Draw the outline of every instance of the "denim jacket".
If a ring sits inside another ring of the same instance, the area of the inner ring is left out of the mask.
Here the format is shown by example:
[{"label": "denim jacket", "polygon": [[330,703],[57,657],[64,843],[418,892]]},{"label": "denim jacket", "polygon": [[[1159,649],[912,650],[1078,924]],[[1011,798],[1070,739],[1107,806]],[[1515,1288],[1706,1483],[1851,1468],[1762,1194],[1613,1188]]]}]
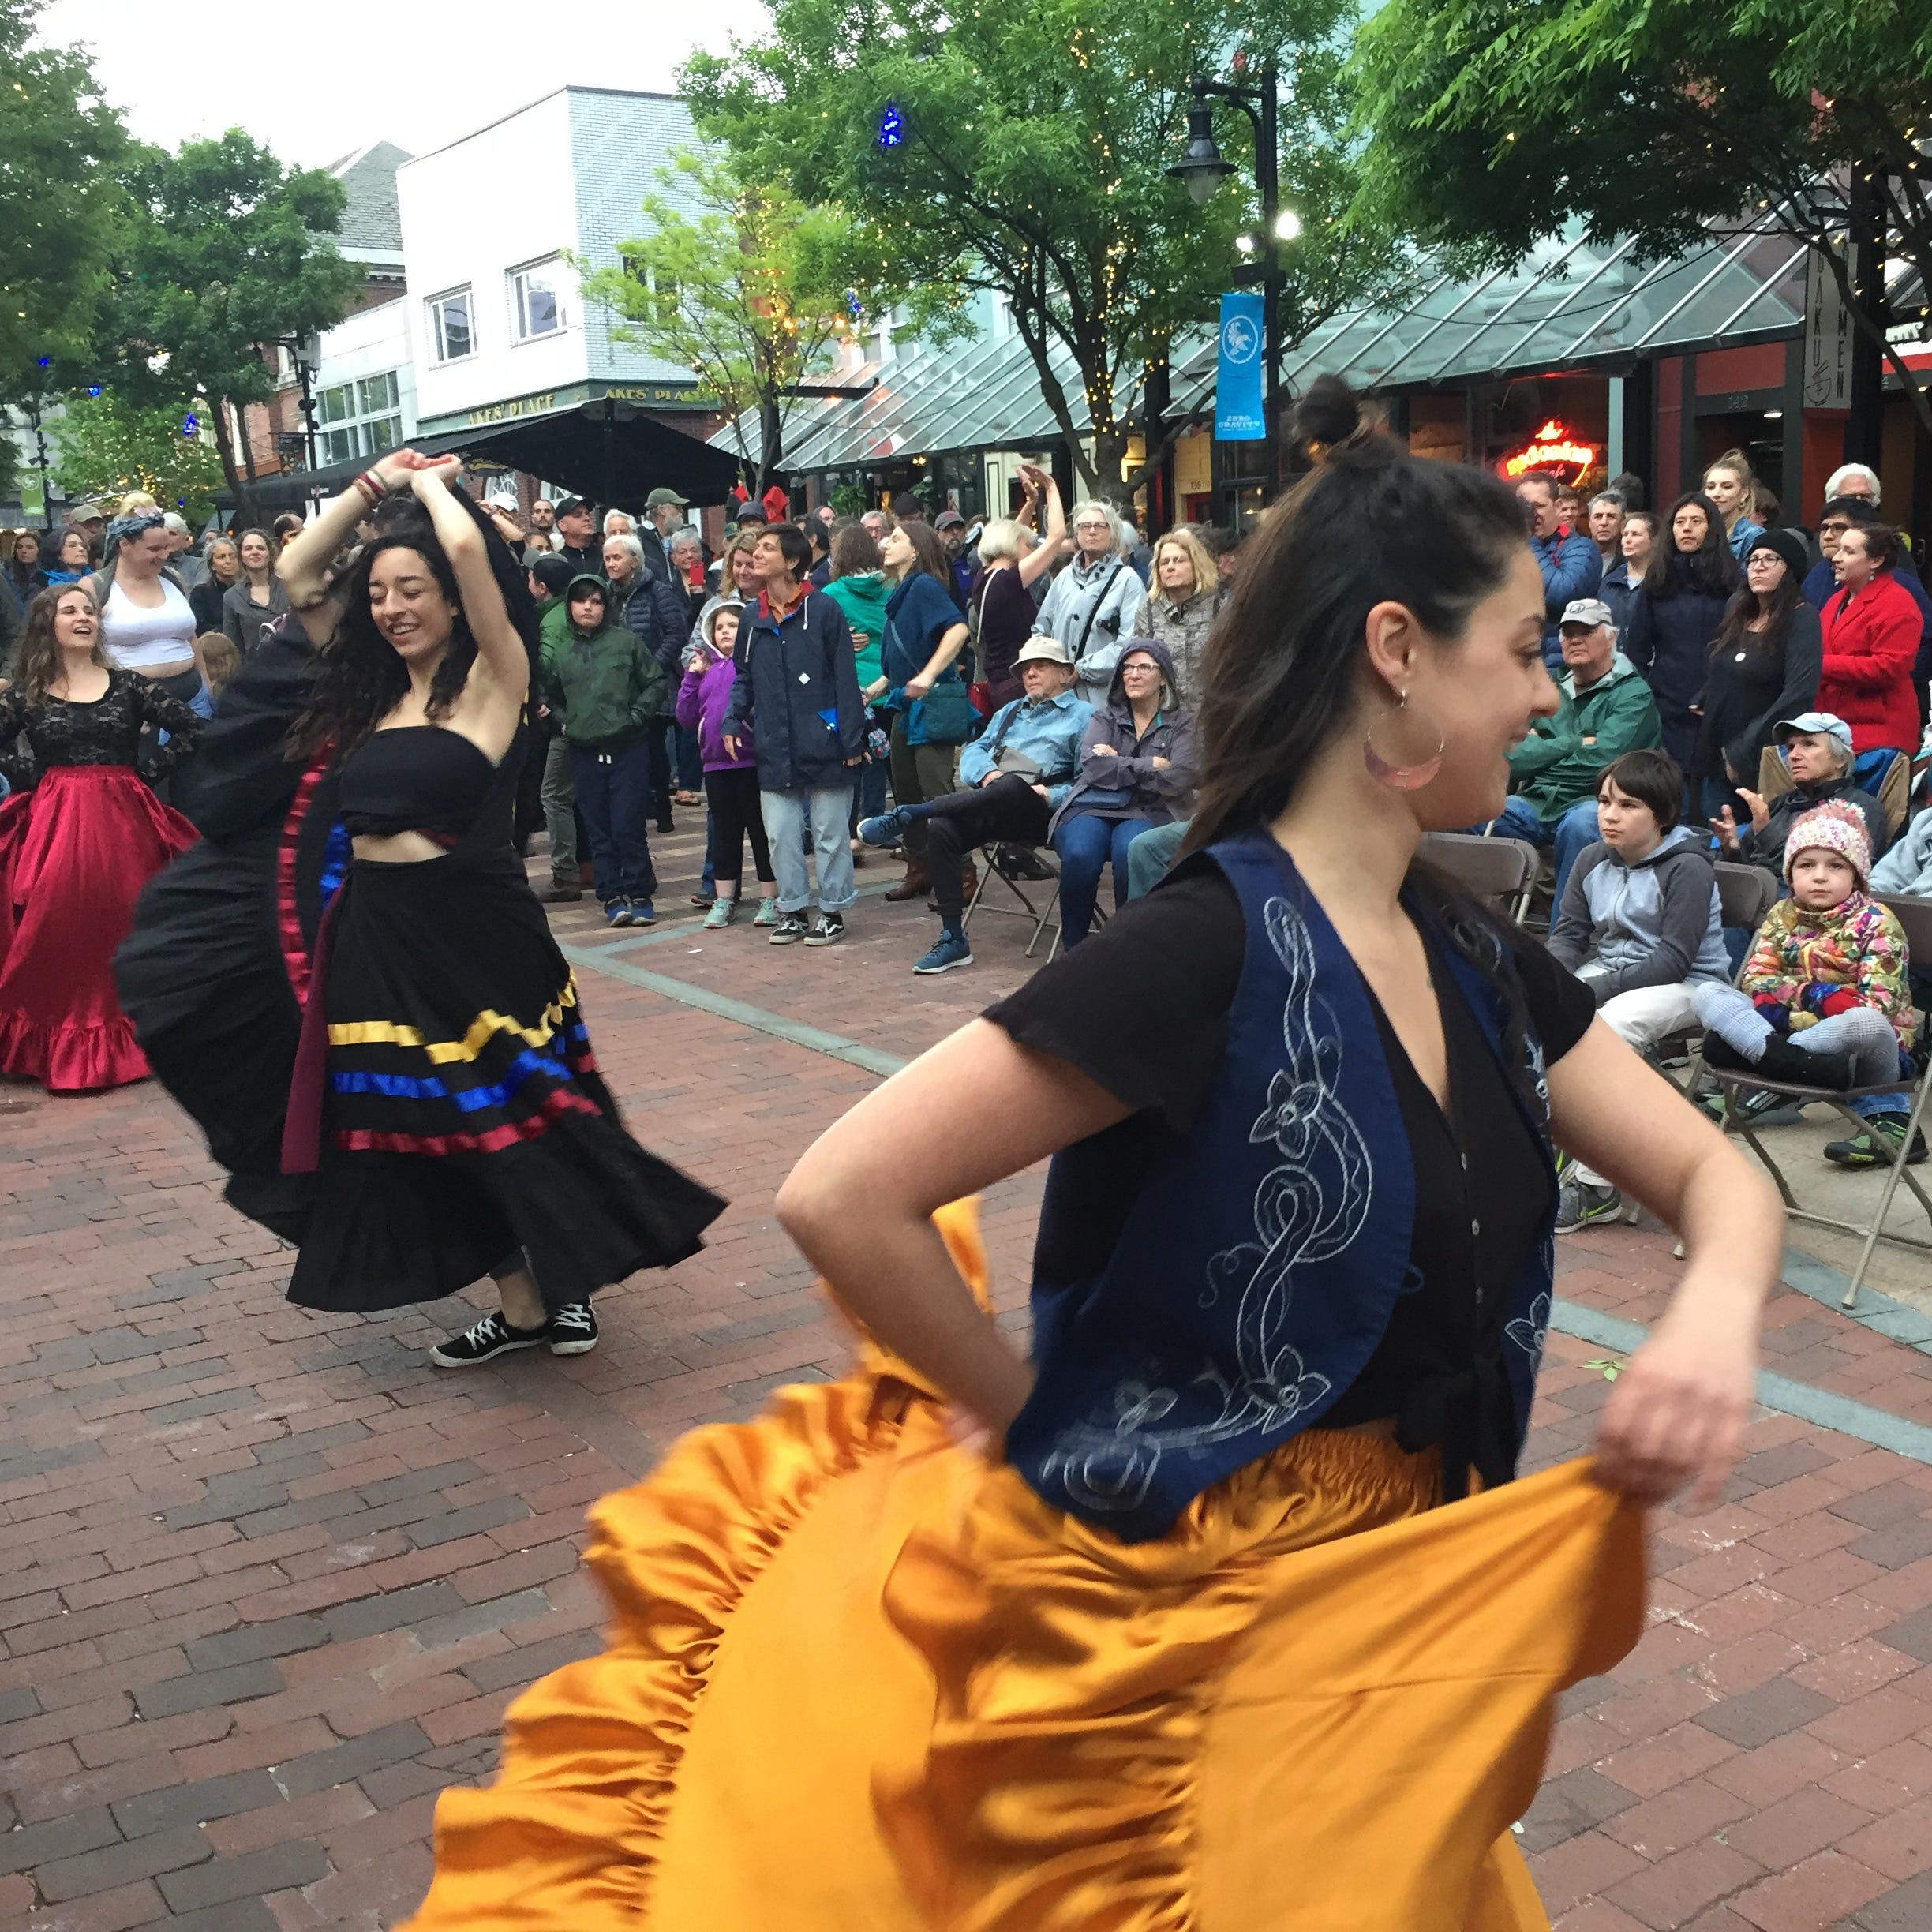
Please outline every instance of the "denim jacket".
[{"label": "denim jacket", "polygon": [[1049,810],[1056,810],[1064,802],[1080,769],[1083,733],[1093,712],[1091,706],[1069,691],[1043,702],[1022,698],[1011,702],[995,713],[979,737],[964,747],[960,758],[960,781],[965,789],[976,787],[998,766],[994,747],[1027,754],[1041,767],[1040,783],[1047,787]]}]

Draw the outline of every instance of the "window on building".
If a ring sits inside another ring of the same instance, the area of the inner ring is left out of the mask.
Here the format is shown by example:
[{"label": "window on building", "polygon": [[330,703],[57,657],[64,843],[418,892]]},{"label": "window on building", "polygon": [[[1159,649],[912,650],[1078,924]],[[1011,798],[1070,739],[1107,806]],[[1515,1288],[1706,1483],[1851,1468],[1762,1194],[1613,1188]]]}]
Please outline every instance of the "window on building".
[{"label": "window on building", "polygon": [[651,268],[634,254],[626,253],[623,261],[627,273],[642,292],[650,320],[665,327],[677,318],[680,293],[676,282],[662,270]]},{"label": "window on building", "polygon": [[428,302],[433,358],[437,363],[444,363],[468,357],[474,350],[471,290],[467,287],[432,298]]},{"label": "window on building", "polygon": [[331,387],[320,392],[316,402],[319,461],[326,465],[380,455],[399,446],[403,438],[397,372],[391,371]]},{"label": "window on building", "polygon": [[560,264],[555,258],[512,271],[511,277],[512,320],[515,339],[522,343],[557,332],[564,326],[564,315],[560,297]]}]

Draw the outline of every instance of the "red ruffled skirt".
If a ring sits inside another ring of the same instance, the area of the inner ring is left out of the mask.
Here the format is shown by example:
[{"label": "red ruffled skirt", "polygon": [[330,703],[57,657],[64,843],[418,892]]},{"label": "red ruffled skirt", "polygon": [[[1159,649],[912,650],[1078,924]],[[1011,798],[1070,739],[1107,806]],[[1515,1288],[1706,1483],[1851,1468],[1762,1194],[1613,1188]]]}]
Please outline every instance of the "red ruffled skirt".
[{"label": "red ruffled skirt", "polygon": [[135,900],[147,882],[197,838],[191,822],[163,803],[130,766],[58,766],[47,771],[33,789],[0,800],[0,1073],[36,1080],[52,1091],[76,1091],[119,1085],[146,1078],[150,1070],[116,995],[110,962],[129,929]]}]

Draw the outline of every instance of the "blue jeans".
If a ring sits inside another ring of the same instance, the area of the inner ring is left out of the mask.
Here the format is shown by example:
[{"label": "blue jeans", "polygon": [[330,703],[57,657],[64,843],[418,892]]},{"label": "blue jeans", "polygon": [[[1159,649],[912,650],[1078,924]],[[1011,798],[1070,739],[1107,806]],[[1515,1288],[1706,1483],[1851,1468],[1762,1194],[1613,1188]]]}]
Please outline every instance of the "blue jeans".
[{"label": "blue jeans", "polygon": [[650,899],[655,895],[657,883],[647,837],[653,807],[651,752],[648,740],[641,740],[616,751],[600,754],[572,746],[571,768],[577,803],[588,831],[597,899],[607,906],[617,899]]},{"label": "blue jeans", "polygon": [[1582,850],[1599,839],[1597,802],[1593,796],[1567,807],[1553,824],[1545,824],[1527,799],[1514,794],[1507,799],[1492,828],[1495,835],[1511,837],[1536,845],[1540,849],[1553,849],[1555,865],[1552,906],[1559,912],[1570,873]]},{"label": "blue jeans", "polygon": [[821,912],[843,912],[856,898],[848,829],[852,792],[849,783],[806,790],[761,792],[761,804],[778,892],[779,911],[784,914],[803,912],[812,904],[803,849],[808,826],[815,856]]},{"label": "blue jeans", "polygon": [[1151,829],[1134,842],[1129,855],[1128,898],[1140,898],[1152,890],[1171,867],[1189,829],[1191,821],[1183,820]]},{"label": "blue jeans", "polygon": [[1060,911],[1064,943],[1069,949],[1082,942],[1090,930],[1103,867],[1111,859],[1114,906],[1116,911],[1126,902],[1129,878],[1128,852],[1135,838],[1151,829],[1150,821],[1140,818],[1113,820],[1088,813],[1064,816],[1050,841],[1061,859]]}]

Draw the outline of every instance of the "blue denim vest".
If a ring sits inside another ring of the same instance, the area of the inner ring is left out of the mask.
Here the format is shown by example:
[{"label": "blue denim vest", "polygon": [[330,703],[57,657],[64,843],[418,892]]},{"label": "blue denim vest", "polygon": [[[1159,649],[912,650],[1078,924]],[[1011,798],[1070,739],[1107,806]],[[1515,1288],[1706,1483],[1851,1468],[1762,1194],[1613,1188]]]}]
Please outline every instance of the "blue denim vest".
[{"label": "blue denim vest", "polygon": [[[1210,848],[1239,895],[1247,937],[1221,1070],[1191,1133],[1153,1166],[1104,1267],[1091,1279],[1033,1284],[1036,1387],[1008,1436],[1007,1457],[1043,1499],[1132,1543],[1163,1535],[1193,1496],[1318,1421],[1368,1361],[1410,1277],[1413,1166],[1369,994],[1351,958],[1282,848],[1261,831]],[[1519,1454],[1551,1308],[1555,1186],[1549,1215],[1513,1286],[1504,1346]],[[1473,919],[1438,946],[1507,1075],[1507,1005],[1496,981],[1503,942]],[[1526,1024],[1510,1087],[1552,1174],[1541,1046]]]}]

